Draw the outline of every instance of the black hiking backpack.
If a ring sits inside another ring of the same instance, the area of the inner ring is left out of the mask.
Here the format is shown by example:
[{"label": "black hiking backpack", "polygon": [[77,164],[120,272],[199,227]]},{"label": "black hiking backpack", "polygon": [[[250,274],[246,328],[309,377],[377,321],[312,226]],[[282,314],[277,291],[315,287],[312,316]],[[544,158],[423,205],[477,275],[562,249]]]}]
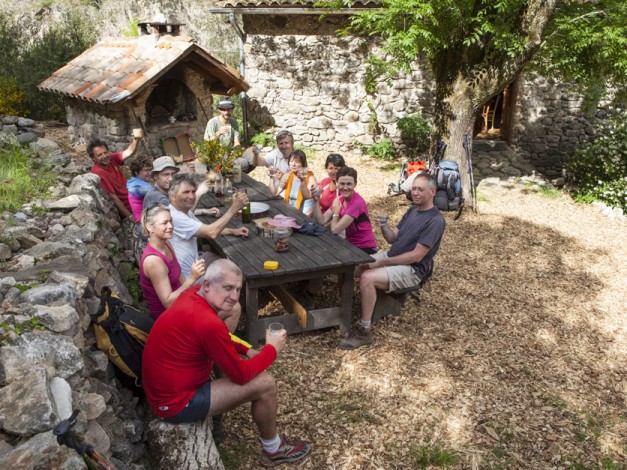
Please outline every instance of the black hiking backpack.
[{"label": "black hiking backpack", "polygon": [[460,174],[458,164],[451,160],[442,160],[432,169],[432,175],[437,183],[437,191],[435,196],[434,203],[439,210],[448,211],[461,210],[464,201],[462,197]]},{"label": "black hiking backpack", "polygon": [[142,355],[147,338],[154,322],[148,315],[130,306],[126,305],[107,287],[103,287],[101,291],[100,306],[96,314],[91,316],[96,338],[97,348],[106,353],[110,361],[125,375],[134,379],[135,385],[140,387]]}]

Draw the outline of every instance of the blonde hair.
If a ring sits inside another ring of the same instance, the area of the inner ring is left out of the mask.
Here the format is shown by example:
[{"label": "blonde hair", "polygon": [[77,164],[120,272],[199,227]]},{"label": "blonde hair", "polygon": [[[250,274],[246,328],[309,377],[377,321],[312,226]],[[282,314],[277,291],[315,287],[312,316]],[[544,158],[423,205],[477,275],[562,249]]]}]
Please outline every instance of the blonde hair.
[{"label": "blonde hair", "polygon": [[170,213],[169,208],[160,204],[155,204],[147,207],[142,211],[142,215],[140,220],[144,236],[148,237],[149,233],[147,229],[147,225],[154,224],[157,216],[163,211]]}]

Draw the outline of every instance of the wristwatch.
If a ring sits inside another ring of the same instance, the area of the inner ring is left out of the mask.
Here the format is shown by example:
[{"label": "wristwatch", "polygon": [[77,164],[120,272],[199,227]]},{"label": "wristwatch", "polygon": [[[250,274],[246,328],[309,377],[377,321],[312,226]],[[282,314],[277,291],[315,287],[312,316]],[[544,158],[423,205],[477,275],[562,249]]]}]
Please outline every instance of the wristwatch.
[{"label": "wristwatch", "polygon": [[336,218],[337,216],[339,219],[339,214],[333,213],[332,216],[332,218]]}]

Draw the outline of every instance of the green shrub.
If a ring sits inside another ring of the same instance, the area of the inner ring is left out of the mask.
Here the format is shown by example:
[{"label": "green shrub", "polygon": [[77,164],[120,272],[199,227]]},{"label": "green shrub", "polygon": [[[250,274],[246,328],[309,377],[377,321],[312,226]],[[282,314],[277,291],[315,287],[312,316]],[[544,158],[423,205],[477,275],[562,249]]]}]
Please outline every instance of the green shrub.
[{"label": "green shrub", "polygon": [[0,75],[0,114],[23,116],[27,114],[26,95],[23,90],[21,90],[13,78]]},{"label": "green shrub", "polygon": [[399,119],[397,123],[397,127],[401,134],[401,139],[417,154],[428,150],[430,143],[431,129],[426,119],[420,114],[412,114]]},{"label": "green shrub", "polygon": [[576,185],[573,190],[575,198],[583,201],[593,199],[599,200],[612,207],[619,207],[627,212],[627,112],[619,111],[604,125],[598,131],[599,136],[594,140],[584,144],[577,149],[574,155],[565,165],[574,178]]},{"label": "green shrub", "polygon": [[396,157],[396,150],[392,142],[386,139],[374,144],[371,146],[366,146],[362,144],[358,144],[361,150],[369,155],[384,161],[394,161]]},{"label": "green shrub", "polygon": [[32,151],[18,146],[14,146],[7,149],[0,149],[0,211],[18,211],[22,205],[45,194],[48,188],[53,183],[53,177],[49,170],[41,166],[34,168],[35,157]]},{"label": "green shrub", "polygon": [[263,147],[272,146],[274,143],[274,139],[272,135],[263,132],[261,133],[256,134],[249,140],[251,140],[251,144],[257,145],[261,145]]}]

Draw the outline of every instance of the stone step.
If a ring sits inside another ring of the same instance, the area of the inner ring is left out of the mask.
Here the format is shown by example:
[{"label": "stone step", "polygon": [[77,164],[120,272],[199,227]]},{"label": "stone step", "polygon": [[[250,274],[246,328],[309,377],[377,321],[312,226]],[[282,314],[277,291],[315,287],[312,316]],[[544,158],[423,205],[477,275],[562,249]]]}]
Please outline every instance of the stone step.
[{"label": "stone step", "polygon": [[511,148],[509,146],[506,141],[497,140],[477,139],[473,139],[473,151],[493,152],[496,151],[505,151]]}]

